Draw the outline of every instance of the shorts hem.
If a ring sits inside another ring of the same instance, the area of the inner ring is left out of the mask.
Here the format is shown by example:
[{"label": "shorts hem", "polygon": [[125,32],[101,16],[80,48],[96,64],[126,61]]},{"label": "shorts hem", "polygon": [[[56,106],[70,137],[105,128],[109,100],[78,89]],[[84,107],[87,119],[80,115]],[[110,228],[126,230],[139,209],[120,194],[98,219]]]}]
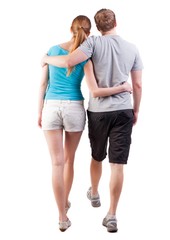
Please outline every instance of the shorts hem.
[{"label": "shorts hem", "polygon": [[64,131],[69,132],[81,132],[85,130],[83,129],[73,130],[63,129]]},{"label": "shorts hem", "polygon": [[80,129],[72,130],[70,128],[70,130],[62,128],[42,128],[43,131],[47,131],[58,130],[63,130],[67,132],[80,132],[84,131],[84,129]]},{"label": "shorts hem", "polygon": [[42,128],[43,131],[47,131],[56,130],[62,130],[64,128]]},{"label": "shorts hem", "polygon": [[100,162],[105,161],[103,160],[107,157],[99,158],[101,159],[94,157],[92,154],[92,157],[95,161]]},{"label": "shorts hem", "polygon": [[126,165],[128,163],[126,162],[115,162],[117,161],[113,162],[114,161],[109,161],[109,163],[118,164]]}]

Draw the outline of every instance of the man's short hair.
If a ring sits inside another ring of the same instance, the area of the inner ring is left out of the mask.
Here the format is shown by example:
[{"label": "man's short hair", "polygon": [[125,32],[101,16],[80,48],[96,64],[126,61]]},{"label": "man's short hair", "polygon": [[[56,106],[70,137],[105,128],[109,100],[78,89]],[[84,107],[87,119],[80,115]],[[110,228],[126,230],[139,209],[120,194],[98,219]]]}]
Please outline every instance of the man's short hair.
[{"label": "man's short hair", "polygon": [[109,31],[115,27],[116,25],[116,19],[115,14],[112,10],[108,9],[103,9],[99,10],[95,15],[94,18],[96,25],[96,26],[99,31],[105,32]]}]

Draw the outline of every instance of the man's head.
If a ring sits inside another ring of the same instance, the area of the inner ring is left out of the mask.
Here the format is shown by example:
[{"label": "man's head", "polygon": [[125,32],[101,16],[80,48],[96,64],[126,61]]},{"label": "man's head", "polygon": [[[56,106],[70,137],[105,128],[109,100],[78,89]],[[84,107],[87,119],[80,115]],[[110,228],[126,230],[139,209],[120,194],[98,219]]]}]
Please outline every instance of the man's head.
[{"label": "man's head", "polygon": [[99,10],[95,15],[94,18],[96,25],[96,26],[99,31],[104,33],[109,31],[115,27],[116,27],[117,23],[116,25],[116,19],[115,14],[112,10],[108,9],[103,9]]}]

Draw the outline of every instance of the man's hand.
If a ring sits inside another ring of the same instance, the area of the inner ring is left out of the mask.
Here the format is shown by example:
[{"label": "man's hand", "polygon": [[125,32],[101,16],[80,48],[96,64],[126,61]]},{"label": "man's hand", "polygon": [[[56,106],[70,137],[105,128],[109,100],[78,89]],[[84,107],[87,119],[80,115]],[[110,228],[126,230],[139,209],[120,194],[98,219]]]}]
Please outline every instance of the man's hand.
[{"label": "man's hand", "polygon": [[46,60],[47,54],[46,54],[42,57],[41,61],[41,65],[43,68],[46,64],[47,66]]},{"label": "man's hand", "polygon": [[135,112],[134,110],[134,116],[133,125],[136,125],[138,118],[138,112]]}]

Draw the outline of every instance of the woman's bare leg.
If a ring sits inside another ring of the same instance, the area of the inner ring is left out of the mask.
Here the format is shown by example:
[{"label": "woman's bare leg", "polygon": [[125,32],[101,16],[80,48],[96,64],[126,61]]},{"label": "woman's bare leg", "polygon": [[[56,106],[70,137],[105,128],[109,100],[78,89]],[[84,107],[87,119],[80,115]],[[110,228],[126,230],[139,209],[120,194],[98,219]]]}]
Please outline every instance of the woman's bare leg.
[{"label": "woman's bare leg", "polygon": [[82,133],[83,132],[65,132],[65,139],[64,156],[65,161],[64,170],[64,177],[65,195],[65,205],[67,208],[68,204],[68,199],[70,191],[72,186],[74,175],[74,163],[75,153],[81,137]]},{"label": "woman's bare leg", "polygon": [[64,180],[63,174],[64,170],[64,160],[63,141],[63,130],[50,130],[48,131],[44,131],[45,136],[48,146],[51,157],[52,165],[52,182],[53,190],[56,202],[58,207],[59,215],[59,221],[66,221],[67,219],[66,213],[65,210],[65,199]]}]

